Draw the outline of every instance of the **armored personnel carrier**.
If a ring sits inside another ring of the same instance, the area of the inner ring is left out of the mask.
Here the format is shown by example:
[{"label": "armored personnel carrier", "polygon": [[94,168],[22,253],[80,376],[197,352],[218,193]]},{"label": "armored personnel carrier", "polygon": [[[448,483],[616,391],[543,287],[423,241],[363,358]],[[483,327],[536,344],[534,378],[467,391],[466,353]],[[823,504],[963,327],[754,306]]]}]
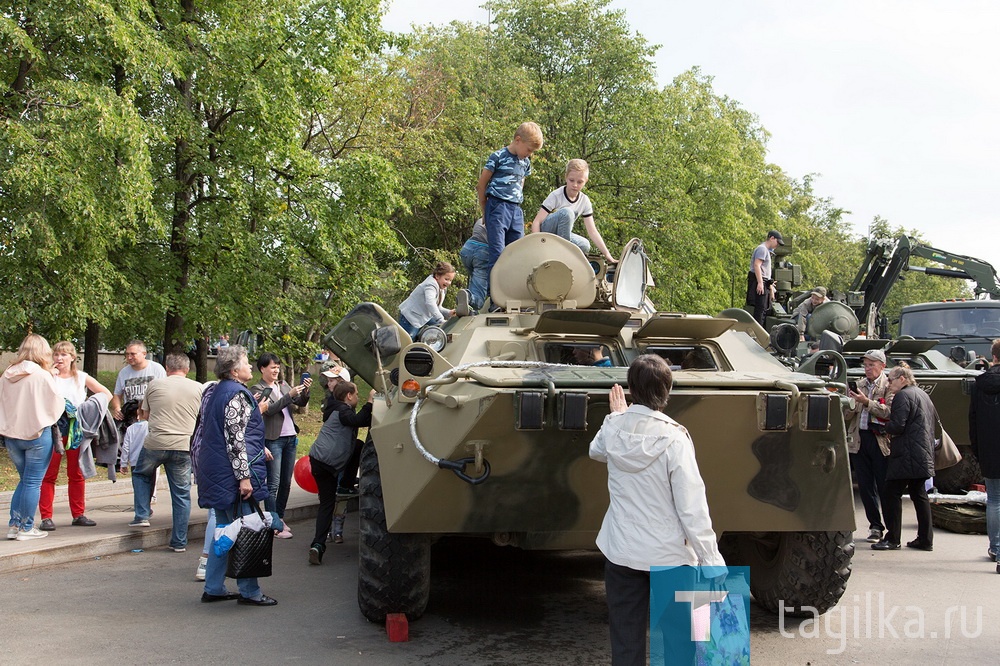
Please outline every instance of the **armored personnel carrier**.
[{"label": "armored personnel carrier", "polygon": [[650,275],[640,240],[629,242],[619,263],[610,267],[553,234],[532,234],[508,246],[492,271],[491,296],[497,311],[450,319],[441,327],[426,328],[413,341],[385,308],[373,303],[358,304],[323,340],[379,394],[361,464],[359,603],[365,617],[379,623],[390,612],[420,617],[429,599],[430,544],[441,535],[467,534],[526,549],[592,549],[609,501],[606,467],[588,458],[589,444],[609,411],[608,392],[616,382],[626,387],[627,365],[640,353],[657,353],[676,369],[668,413],[690,430],[706,487],[713,523],[728,563],[751,566],[751,592],[764,608],[791,613],[824,612],[839,601],[850,575],[853,550],[854,510],[842,409],[845,363],[836,379],[788,369],[768,353],[734,319],[656,312],[644,294]]}]

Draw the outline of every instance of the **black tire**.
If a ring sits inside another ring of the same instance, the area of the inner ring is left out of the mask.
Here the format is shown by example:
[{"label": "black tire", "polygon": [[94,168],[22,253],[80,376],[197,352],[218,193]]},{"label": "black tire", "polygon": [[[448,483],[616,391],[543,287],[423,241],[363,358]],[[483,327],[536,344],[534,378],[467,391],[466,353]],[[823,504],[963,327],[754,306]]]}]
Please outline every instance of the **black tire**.
[{"label": "black tire", "polygon": [[409,620],[416,620],[424,614],[428,603],[430,587],[430,539],[423,535],[409,534],[392,534],[387,531],[378,459],[373,443],[368,438],[362,450],[360,465],[359,504],[360,537],[359,541],[358,600],[361,612],[370,622],[383,623],[388,613],[405,613]]},{"label": "black tire", "polygon": [[958,447],[963,459],[955,465],[937,472],[934,478],[934,484],[940,493],[947,494],[963,494],[973,484],[984,484],[983,475],[977,459],[970,446],[963,445]]},{"label": "black tire", "polygon": [[810,617],[815,613],[823,613],[836,605],[844,593],[851,573],[851,559],[855,551],[852,532],[782,532],[725,534],[720,542],[720,548],[730,566],[750,566],[750,589],[753,596],[761,606],[777,614],[783,607],[785,615]]}]

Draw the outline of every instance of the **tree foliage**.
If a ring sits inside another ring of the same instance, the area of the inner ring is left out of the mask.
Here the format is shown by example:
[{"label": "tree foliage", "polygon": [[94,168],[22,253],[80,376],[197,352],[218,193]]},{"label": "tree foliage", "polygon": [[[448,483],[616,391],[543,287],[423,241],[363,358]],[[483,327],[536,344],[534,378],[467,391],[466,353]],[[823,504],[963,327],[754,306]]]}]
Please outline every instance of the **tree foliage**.
[{"label": "tree foliage", "polygon": [[[846,289],[864,256],[865,241],[851,233],[842,208],[814,193],[815,175],[793,178],[767,159],[768,133],[753,113],[713,89],[712,77],[695,68],[659,87],[653,63],[656,50],[607,0],[491,0],[489,24],[463,23],[422,27],[406,38],[382,32],[379,0],[43,0],[0,5],[0,47],[8,57],[0,63],[0,274],[8,285],[0,342],[14,345],[29,327],[52,337],[78,336],[88,324],[101,326],[106,346],[117,346],[136,336],[181,349],[225,330],[249,330],[290,359],[308,356],[322,332],[359,300],[378,300],[392,309],[439,259],[454,262],[478,214],[474,185],[488,154],[508,143],[520,121],[539,122],[547,143],[534,157],[523,208],[528,223],[549,191],[561,185],[566,160],[579,157],[591,163],[589,193],[603,235],[614,253],[635,235],[643,239],[656,283],[651,295],[661,309],[706,313],[741,304],[749,253],[771,227],[783,230],[810,285]],[[890,314],[904,303],[956,295],[961,285],[924,276],[899,285],[890,296]],[[902,233],[877,219],[873,234]]]}]

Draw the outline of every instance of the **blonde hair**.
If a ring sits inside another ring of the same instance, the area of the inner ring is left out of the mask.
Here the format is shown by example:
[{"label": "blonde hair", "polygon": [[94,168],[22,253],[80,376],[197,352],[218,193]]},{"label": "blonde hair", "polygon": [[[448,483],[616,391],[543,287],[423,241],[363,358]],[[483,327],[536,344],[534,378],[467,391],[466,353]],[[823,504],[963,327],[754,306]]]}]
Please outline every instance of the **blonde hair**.
[{"label": "blonde hair", "polygon": [[59,353],[65,353],[71,355],[73,360],[70,365],[70,369],[71,375],[75,377],[78,373],[76,365],[77,353],[76,349],[72,342],[68,341],[60,341],[55,344],[52,349],[52,354]]},{"label": "blonde hair", "polygon": [[541,128],[538,124],[532,121],[528,121],[520,124],[515,133],[515,138],[519,137],[523,141],[535,151],[539,150],[543,145],[544,141]]},{"label": "blonde hair", "polygon": [[565,170],[564,176],[568,176],[572,172],[578,172],[589,173],[589,164],[583,159],[576,158],[568,161]]},{"label": "blonde hair", "polygon": [[19,347],[17,355],[14,361],[15,364],[25,361],[33,361],[46,370],[51,370],[52,364],[52,350],[48,342],[42,336],[35,334],[28,334],[22,341]]}]

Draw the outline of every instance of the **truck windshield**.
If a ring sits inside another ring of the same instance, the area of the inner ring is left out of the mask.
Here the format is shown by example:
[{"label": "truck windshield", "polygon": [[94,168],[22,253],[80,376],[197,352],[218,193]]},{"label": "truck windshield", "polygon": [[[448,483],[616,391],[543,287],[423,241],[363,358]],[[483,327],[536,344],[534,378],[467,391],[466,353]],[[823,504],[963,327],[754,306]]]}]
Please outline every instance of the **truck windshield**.
[{"label": "truck windshield", "polygon": [[939,310],[919,310],[903,313],[900,320],[900,335],[908,335],[916,338],[929,339],[979,337],[993,337],[1000,333],[1000,308],[982,308],[971,306],[967,308],[943,308]]}]

